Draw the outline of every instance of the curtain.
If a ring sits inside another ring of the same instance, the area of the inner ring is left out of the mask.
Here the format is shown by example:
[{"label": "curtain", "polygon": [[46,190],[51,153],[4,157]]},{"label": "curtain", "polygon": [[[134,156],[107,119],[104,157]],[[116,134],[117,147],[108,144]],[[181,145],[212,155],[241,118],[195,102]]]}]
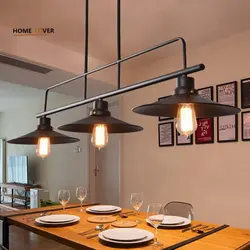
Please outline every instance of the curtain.
[{"label": "curtain", "polygon": [[11,182],[27,184],[28,182],[27,177],[28,179],[28,157],[26,156],[8,156],[7,161],[7,173],[8,175],[7,182]]}]

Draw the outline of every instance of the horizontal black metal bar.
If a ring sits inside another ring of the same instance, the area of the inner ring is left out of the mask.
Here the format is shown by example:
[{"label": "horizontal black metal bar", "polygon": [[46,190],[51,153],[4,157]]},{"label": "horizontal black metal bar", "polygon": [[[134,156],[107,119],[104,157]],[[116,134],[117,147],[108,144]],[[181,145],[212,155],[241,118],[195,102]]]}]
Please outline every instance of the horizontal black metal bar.
[{"label": "horizontal black metal bar", "polygon": [[152,51],[160,48],[178,41],[181,41],[182,43],[183,63],[183,67],[186,68],[187,66],[186,46],[186,43],[183,37],[178,37],[167,41],[166,41],[160,44],[144,50],[129,56],[113,62],[109,64],[105,65],[95,69],[79,75],[64,81],[56,84],[47,88],[45,92],[45,96],[44,111],[46,111],[47,107],[48,94],[50,90],[58,87],[73,81],[94,73],[105,69],[131,59],[139,56]]},{"label": "horizontal black metal bar", "polygon": [[53,114],[60,112],[80,106],[90,103],[99,99],[102,99],[107,98],[125,93],[145,87],[152,85],[178,77],[182,75],[185,75],[197,72],[205,69],[205,68],[204,64],[201,64],[183,69],[164,75],[147,80],[131,85],[105,93],[96,96],[83,100],[78,101],[67,105],[55,108],[45,112],[39,113],[36,116],[37,118]]}]

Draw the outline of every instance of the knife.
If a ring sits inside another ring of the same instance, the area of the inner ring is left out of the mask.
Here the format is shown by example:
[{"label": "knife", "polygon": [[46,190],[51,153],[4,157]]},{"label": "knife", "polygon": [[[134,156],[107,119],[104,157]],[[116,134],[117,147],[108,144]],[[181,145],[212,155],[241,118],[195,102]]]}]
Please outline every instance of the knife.
[{"label": "knife", "polygon": [[182,234],[183,233],[185,232],[196,228],[202,226],[202,224],[197,224],[199,225],[192,226],[188,228],[182,230]]}]

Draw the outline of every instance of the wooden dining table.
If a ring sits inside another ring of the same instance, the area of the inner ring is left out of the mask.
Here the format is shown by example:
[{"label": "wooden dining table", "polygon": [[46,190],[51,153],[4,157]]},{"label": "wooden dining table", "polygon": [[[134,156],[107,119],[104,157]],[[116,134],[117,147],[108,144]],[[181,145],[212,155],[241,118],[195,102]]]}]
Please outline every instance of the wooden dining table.
[{"label": "wooden dining table", "polygon": [[[79,216],[80,220],[77,224],[61,227],[48,227],[40,226],[35,223],[34,219],[40,216],[40,211],[36,213],[18,215],[18,214],[7,217],[7,221],[8,225],[14,225],[63,244],[76,249],[100,249],[104,250],[119,249],[128,249],[121,245],[109,245],[99,240],[98,236],[88,240],[86,236],[81,236],[79,233],[95,228],[96,224],[87,221],[88,217],[93,216],[85,211],[81,212],[79,207],[73,207],[66,210],[52,210],[52,214],[65,214],[65,213]],[[178,248],[186,250],[221,250],[250,249],[249,243],[250,241],[250,230],[235,228],[224,224],[223,229],[208,235],[200,235],[197,233],[190,230],[182,232],[183,228],[174,229],[158,228],[159,241],[164,245],[158,249],[176,249]],[[154,233],[155,229],[146,223],[146,213],[142,212],[137,216],[133,215],[123,219],[118,214],[114,216],[117,220],[134,220],[139,219],[140,222],[137,226],[137,228],[144,229]],[[220,227],[221,225],[206,222],[192,221],[192,226],[199,224],[210,226],[209,228],[214,227],[215,229]],[[133,246],[129,249],[154,249],[148,243],[143,245]],[[182,245],[186,241],[198,237],[202,237],[192,242]],[[124,212],[129,211],[128,209],[123,209]],[[108,222],[109,228],[113,228]],[[33,219],[30,221],[31,215]],[[180,244],[179,247],[175,244]]]}]

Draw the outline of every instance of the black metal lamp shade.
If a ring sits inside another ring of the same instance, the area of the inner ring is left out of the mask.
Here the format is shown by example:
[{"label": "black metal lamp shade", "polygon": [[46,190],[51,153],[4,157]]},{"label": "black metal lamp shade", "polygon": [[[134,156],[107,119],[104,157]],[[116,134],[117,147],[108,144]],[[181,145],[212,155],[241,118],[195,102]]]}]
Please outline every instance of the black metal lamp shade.
[{"label": "black metal lamp shade", "polygon": [[108,102],[104,101],[100,99],[94,102],[94,108],[90,116],[72,123],[68,124],[58,127],[59,131],[60,130],[83,133],[92,133],[93,131],[94,126],[98,124],[105,124],[107,127],[108,133],[126,133],[137,132],[142,130],[144,129],[140,126],[130,124],[110,116],[110,112],[108,110]]},{"label": "black metal lamp shade", "polygon": [[53,130],[53,128],[50,124],[50,118],[45,117],[41,117],[43,118],[40,118],[40,123],[35,131],[32,132],[12,140],[7,141],[8,143],[15,144],[34,145],[38,144],[38,139],[41,137],[49,137],[50,139],[50,143],[53,144],[61,144],[72,143],[80,141],[78,138],[75,138],[64,135]]},{"label": "black metal lamp shade", "polygon": [[133,111],[136,113],[151,116],[155,116],[176,117],[178,109],[181,104],[192,104],[197,118],[214,117],[218,117],[222,116],[233,115],[239,113],[240,109],[236,107],[217,103],[211,100],[201,97],[194,88],[194,79],[190,77],[183,76],[183,77],[178,78],[177,89],[176,87],[174,95],[168,97],[152,103],[143,105],[133,108]]}]

